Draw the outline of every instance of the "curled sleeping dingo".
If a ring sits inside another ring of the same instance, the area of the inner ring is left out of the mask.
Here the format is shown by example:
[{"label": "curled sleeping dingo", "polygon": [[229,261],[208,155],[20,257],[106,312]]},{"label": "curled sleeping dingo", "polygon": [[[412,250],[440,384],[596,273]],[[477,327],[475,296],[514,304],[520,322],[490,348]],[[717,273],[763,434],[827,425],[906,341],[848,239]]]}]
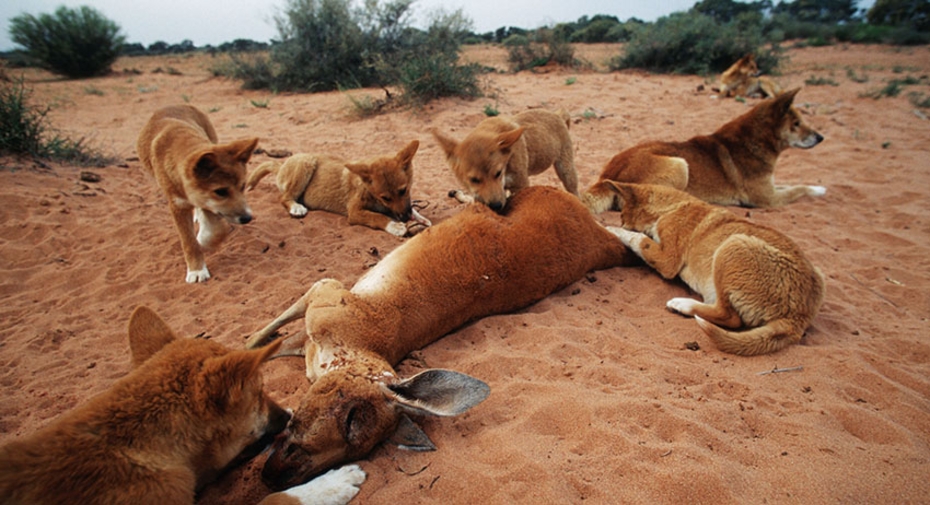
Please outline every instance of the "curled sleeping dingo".
[{"label": "curled sleeping dingo", "polygon": [[[87,505],[128,504],[137,505],[194,504],[196,491],[234,464],[257,455],[287,425],[291,415],[263,394],[260,367],[277,349],[277,345],[254,351],[230,350],[208,339],[179,339],[153,311],[140,306],[132,315],[129,325],[129,339],[134,369],[108,389],[33,433],[0,447],[0,503],[11,505],[57,505],[68,503]],[[356,466],[348,466],[329,473],[305,485],[265,497],[262,505],[343,505],[355,496],[366,475]]]},{"label": "curled sleeping dingo", "polygon": [[[216,248],[229,233],[229,227],[224,221],[235,224],[247,224],[254,218],[244,195],[247,164],[258,142],[257,138],[239,140],[224,144],[217,144],[217,135],[207,116],[193,106],[181,105],[163,108],[155,112],[141,132],[137,142],[137,149],[143,168],[153,176],[167,198],[170,211],[178,231],[187,268],[186,282],[190,283],[206,281],[210,276],[202,251]],[[195,222],[199,227],[195,237]]]},{"label": "curled sleeping dingo", "polygon": [[827,190],[821,186],[775,186],[774,181],[775,164],[779,154],[790,147],[809,149],[820,143],[824,138],[804,122],[798,110],[791,105],[798,91],[794,90],[761,102],[744,114],[732,120],[710,135],[697,136],[683,142],[650,141],[632,147],[614,156],[604,168],[598,181],[582,197],[592,211],[597,213],[616,208],[614,199],[615,193],[607,181],[646,184],[661,184],[685,191],[707,202],[724,205],[738,205],[754,207],[772,207],[787,204],[805,196],[822,196]]},{"label": "curled sleeping dingo", "polygon": [[822,305],[824,293],[824,278],[820,270],[813,266],[794,242],[780,232],[736,216],[728,209],[713,206],[675,189],[654,185],[620,184],[610,182],[609,186],[616,192],[621,211],[622,228],[610,228],[634,252],[666,279],[678,277],[704,298],[702,302],[689,298],[672,298],[666,305],[671,311],[694,317],[700,328],[725,352],[743,355],[752,355],[773,352],[799,341]]},{"label": "curled sleeping dingo", "polygon": [[460,142],[433,130],[433,135],[442,148],[455,175],[466,191],[454,190],[449,194],[464,203],[476,200],[498,211],[503,208],[509,195],[529,186],[529,176],[540,174],[552,165],[566,190],[578,197],[577,176],[574,164],[573,146],[568,132],[569,116],[563,112],[557,113],[536,109],[523,112],[512,117],[493,117],[484,120]]},{"label": "curled sleeping dingo", "polygon": [[432,224],[412,206],[411,191],[413,176],[412,161],[420,142],[413,140],[394,156],[384,156],[356,162],[348,162],[331,156],[310,154],[295,154],[279,166],[276,162],[270,161],[262,164],[248,177],[247,189],[253,189],[263,177],[274,172],[276,176],[276,184],[281,193],[281,202],[292,217],[303,217],[310,209],[323,210],[347,216],[350,224],[357,224],[383,230],[396,236],[404,236],[414,227],[409,221],[428,227]]}]

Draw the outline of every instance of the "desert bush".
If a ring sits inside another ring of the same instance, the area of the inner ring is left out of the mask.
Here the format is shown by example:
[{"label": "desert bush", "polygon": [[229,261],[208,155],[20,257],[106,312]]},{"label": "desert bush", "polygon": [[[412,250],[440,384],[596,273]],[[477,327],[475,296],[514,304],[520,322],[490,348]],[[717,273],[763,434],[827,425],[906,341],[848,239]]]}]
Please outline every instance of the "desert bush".
[{"label": "desert bush", "polygon": [[777,65],[780,50],[776,45],[765,50],[761,49],[764,43],[761,25],[752,23],[738,16],[736,21],[724,24],[707,15],[696,12],[670,14],[636,31],[622,54],[611,61],[610,69],[640,68],[656,72],[667,73],[699,74],[704,75],[720,72],[744,55],[755,53],[761,70],[769,72]]},{"label": "desert bush", "polygon": [[62,6],[55,11],[54,15],[41,14],[37,17],[29,14],[22,14],[11,19],[9,32],[12,40],[25,48],[27,54],[52,72],[73,78],[92,77],[108,73],[119,54],[125,39],[120,33],[120,27],[92,8],[85,6],[73,9]]},{"label": "desert bush", "polygon": [[87,145],[85,139],[73,140],[54,131],[49,124],[47,116],[50,109],[46,107],[33,106],[28,103],[30,92],[25,86],[24,81],[20,80],[0,85],[0,153],[4,154],[25,155],[68,162],[83,166],[105,166],[114,162],[114,159]]},{"label": "desert bush", "polygon": [[508,60],[512,71],[516,72],[544,65],[550,62],[569,67],[576,66],[578,62],[574,57],[574,50],[569,42],[562,36],[565,32],[542,28],[537,30],[530,36],[517,35],[509,37],[504,43],[508,48]]}]

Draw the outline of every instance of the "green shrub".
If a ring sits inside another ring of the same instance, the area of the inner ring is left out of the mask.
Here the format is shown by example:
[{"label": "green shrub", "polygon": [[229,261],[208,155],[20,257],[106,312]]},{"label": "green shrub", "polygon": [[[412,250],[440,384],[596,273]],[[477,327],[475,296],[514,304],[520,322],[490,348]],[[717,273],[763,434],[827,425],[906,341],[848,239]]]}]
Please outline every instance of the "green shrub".
[{"label": "green shrub", "polygon": [[458,65],[456,56],[450,56],[442,54],[428,54],[421,57],[413,57],[402,66],[399,84],[403,92],[403,98],[405,102],[415,105],[421,105],[438,98],[447,97],[466,97],[470,98],[481,96],[481,91],[476,78],[480,71],[480,65],[476,64],[466,65]]},{"label": "green shrub", "polygon": [[761,70],[768,72],[777,65],[780,50],[776,45],[767,50],[760,49],[764,42],[761,25],[748,23],[738,17],[736,21],[724,24],[707,15],[694,12],[670,14],[636,31],[625,48],[625,52],[611,61],[610,69],[639,68],[656,72],[706,75],[723,71],[744,55],[754,52]]},{"label": "green shrub", "polygon": [[14,42],[24,47],[28,56],[52,72],[73,78],[92,77],[108,73],[119,54],[125,39],[120,33],[120,27],[92,8],[85,6],[73,9],[62,6],[57,9],[53,15],[41,14],[37,17],[25,13],[13,18],[10,23],[9,33]]},{"label": "green shrub", "polygon": [[513,35],[504,41],[504,45],[508,47],[508,60],[512,71],[517,72],[544,65],[551,62],[564,66],[570,67],[577,66],[578,62],[574,57],[574,48],[558,31],[542,28],[535,31],[532,38],[521,35]]},{"label": "green shrub", "polygon": [[105,156],[97,150],[90,148],[84,139],[75,140],[58,134],[49,126],[47,116],[49,109],[32,106],[27,103],[30,93],[21,80],[0,85],[0,153],[7,154],[23,155],[69,162],[84,166],[105,166],[114,162],[114,158]]}]

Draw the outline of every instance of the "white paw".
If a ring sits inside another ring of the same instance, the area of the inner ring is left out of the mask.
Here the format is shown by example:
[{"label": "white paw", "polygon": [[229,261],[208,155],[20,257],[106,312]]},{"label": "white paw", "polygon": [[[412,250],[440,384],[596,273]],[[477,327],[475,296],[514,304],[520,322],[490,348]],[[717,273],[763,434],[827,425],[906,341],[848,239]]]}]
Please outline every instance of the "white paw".
[{"label": "white paw", "polygon": [[460,202],[464,204],[469,204],[474,203],[475,199],[472,195],[467,194],[460,190],[454,190],[448,195],[454,198]]},{"label": "white paw", "polygon": [[359,487],[365,480],[366,474],[359,466],[353,464],[332,470],[304,484],[289,489],[281,493],[297,499],[301,505],[343,505],[349,502],[359,491]]},{"label": "white paw", "polygon": [[631,231],[623,228],[611,226],[607,226],[606,228],[615,235],[627,246],[631,246],[634,242],[638,244],[638,239],[641,235],[640,233]]},{"label": "white paw", "polygon": [[691,316],[693,315],[693,307],[702,302],[689,298],[685,298],[676,298],[670,299],[665,306],[670,310],[684,315]]},{"label": "white paw", "polygon": [[394,221],[390,221],[385,228],[387,232],[398,237],[403,237],[407,232],[407,227],[405,223]]},{"label": "white paw", "polygon": [[415,209],[411,209],[411,216],[414,221],[428,227],[432,226],[431,221],[423,216]]},{"label": "white paw", "polygon": [[297,202],[292,202],[289,208],[289,214],[293,217],[303,217],[308,213],[308,209],[303,205]]},{"label": "white paw", "polygon": [[205,264],[202,269],[198,270],[188,270],[186,276],[186,282],[191,283],[204,282],[210,278],[210,274]]},{"label": "white paw", "polygon": [[810,196],[822,196],[826,194],[827,188],[823,186],[810,186],[808,187],[809,191]]}]

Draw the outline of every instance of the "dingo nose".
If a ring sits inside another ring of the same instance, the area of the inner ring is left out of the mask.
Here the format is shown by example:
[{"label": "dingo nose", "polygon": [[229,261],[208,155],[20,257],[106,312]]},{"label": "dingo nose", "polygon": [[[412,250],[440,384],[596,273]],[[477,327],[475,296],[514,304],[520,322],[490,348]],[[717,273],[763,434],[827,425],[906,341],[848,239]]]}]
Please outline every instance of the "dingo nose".
[{"label": "dingo nose", "polygon": [[239,216],[238,221],[239,224],[247,224],[253,220],[253,219],[252,215],[248,215]]},{"label": "dingo nose", "polygon": [[496,212],[500,212],[503,208],[505,203],[496,201],[493,201],[488,203],[489,207]]}]

